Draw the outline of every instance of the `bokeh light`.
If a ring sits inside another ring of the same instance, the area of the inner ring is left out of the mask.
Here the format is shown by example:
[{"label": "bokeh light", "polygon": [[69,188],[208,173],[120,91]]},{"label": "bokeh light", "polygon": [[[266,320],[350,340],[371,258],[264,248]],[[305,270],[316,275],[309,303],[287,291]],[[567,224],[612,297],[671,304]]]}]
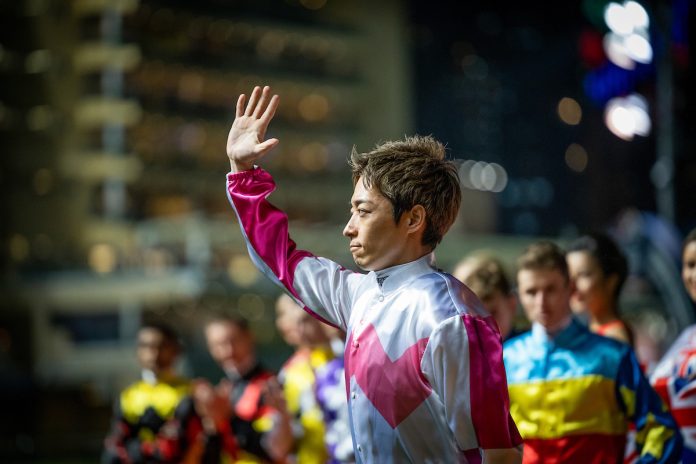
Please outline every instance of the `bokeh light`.
[{"label": "bokeh light", "polygon": [[314,93],[302,97],[298,104],[298,112],[303,119],[308,122],[318,122],[324,120],[328,116],[329,110],[329,103],[326,97],[320,94]]},{"label": "bokeh light", "polygon": [[604,19],[607,25],[615,34],[622,35],[628,35],[633,31],[634,27],[633,19],[624,6],[615,2],[610,2],[606,7],[604,13]]},{"label": "bokeh light", "polygon": [[297,155],[300,166],[305,170],[311,172],[317,172],[322,170],[327,166],[328,160],[328,149],[324,144],[317,142],[311,142],[313,143],[306,144],[301,147]]},{"label": "bokeh light", "polygon": [[632,94],[627,97],[618,97],[614,98],[608,102],[605,111],[605,122],[610,131],[620,138],[629,141],[633,139],[635,135],[646,136],[651,132],[651,124],[647,102],[644,97],[637,94]]},{"label": "bokeh light", "polygon": [[569,125],[577,125],[581,122],[582,116],[582,110],[580,104],[575,99],[568,97],[564,97],[559,101],[557,110],[560,118],[563,122]]},{"label": "bokeh light", "polygon": [[237,285],[244,288],[254,285],[260,277],[260,273],[256,268],[247,255],[234,255],[229,261],[227,271],[230,280]]},{"label": "bokeh light", "polygon": [[29,242],[26,237],[20,234],[13,234],[10,238],[8,243],[9,253],[12,259],[16,262],[21,262],[25,261],[28,257],[30,249],[29,246]]},{"label": "bokeh light", "polygon": [[48,194],[52,190],[54,182],[54,177],[52,173],[49,169],[45,168],[41,168],[34,173],[33,180],[33,184],[34,190],[36,194],[42,196]]},{"label": "bokeh light", "polygon": [[647,64],[652,61],[653,53],[648,34],[649,20],[648,14],[640,4],[634,1],[629,1],[622,4],[614,2],[609,3],[605,8],[604,19],[611,32],[605,35],[603,42],[604,49],[607,56],[613,63],[624,69],[630,70],[635,69],[635,62]]},{"label": "bokeh light", "polygon": [[508,184],[508,175],[505,169],[499,163],[489,163],[482,161],[468,160],[464,160],[459,167],[459,173],[460,181],[463,187],[474,190],[487,191],[498,193],[504,191]]},{"label": "bokeh light", "polygon": [[113,272],[116,266],[117,262],[116,250],[112,245],[103,243],[93,245],[89,251],[88,260],[89,267],[95,272],[101,274],[105,274]]},{"label": "bokeh light", "polygon": [[637,62],[647,64],[652,63],[653,53],[652,46],[646,37],[640,34],[634,33],[625,38],[625,47],[628,54],[631,58]]},{"label": "bokeh light", "polygon": [[567,166],[572,170],[579,173],[582,172],[586,169],[588,162],[588,155],[585,149],[580,145],[576,143],[572,143],[567,147],[565,154],[565,161]]}]

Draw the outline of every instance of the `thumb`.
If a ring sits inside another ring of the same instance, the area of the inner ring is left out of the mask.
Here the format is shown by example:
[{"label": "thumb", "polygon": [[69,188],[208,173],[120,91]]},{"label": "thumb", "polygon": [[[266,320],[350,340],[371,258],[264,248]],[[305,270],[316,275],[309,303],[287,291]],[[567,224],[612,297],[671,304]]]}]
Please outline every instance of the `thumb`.
[{"label": "thumb", "polygon": [[257,155],[261,155],[275,147],[280,141],[276,138],[271,138],[255,146],[254,153]]}]

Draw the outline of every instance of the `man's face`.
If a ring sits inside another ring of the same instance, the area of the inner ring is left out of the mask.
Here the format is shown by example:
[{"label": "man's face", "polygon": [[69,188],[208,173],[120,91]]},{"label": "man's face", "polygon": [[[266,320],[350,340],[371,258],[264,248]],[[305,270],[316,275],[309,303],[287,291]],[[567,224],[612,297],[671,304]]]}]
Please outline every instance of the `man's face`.
[{"label": "man's face", "polygon": [[519,298],[527,316],[531,321],[539,323],[550,332],[560,329],[562,324],[570,314],[569,299],[572,292],[572,285],[558,269],[522,269],[517,274]]},{"label": "man's face", "polygon": [[276,302],[276,326],[281,336],[286,343],[292,347],[296,347],[302,344],[301,335],[299,329],[300,319],[305,312],[289,297],[284,295]]},{"label": "man's face", "polygon": [[696,241],[692,241],[686,245],[683,252],[682,275],[683,282],[688,293],[691,299],[696,303]]},{"label": "man's face", "polygon": [[222,321],[212,323],[205,329],[206,340],[210,354],[217,363],[226,371],[236,371],[241,373],[252,363],[254,354],[253,347],[253,340],[250,333],[242,330],[232,323]]},{"label": "man's face", "polygon": [[329,339],[322,326],[326,325],[321,322],[309,314],[303,311],[304,313],[302,318],[300,319],[298,329],[299,334],[304,343],[312,347],[328,345]]},{"label": "man's face", "polygon": [[162,332],[154,328],[147,327],[140,330],[137,337],[137,358],[141,367],[151,371],[158,375],[172,368],[179,354],[179,350],[177,345],[173,341],[168,339]]},{"label": "man's face", "polygon": [[384,269],[401,263],[407,244],[407,220],[403,214],[398,224],[394,221],[392,203],[374,188],[366,189],[361,177],[356,184],[351,201],[351,216],[342,234],[349,238],[350,251],[356,264],[365,270],[372,271]]}]

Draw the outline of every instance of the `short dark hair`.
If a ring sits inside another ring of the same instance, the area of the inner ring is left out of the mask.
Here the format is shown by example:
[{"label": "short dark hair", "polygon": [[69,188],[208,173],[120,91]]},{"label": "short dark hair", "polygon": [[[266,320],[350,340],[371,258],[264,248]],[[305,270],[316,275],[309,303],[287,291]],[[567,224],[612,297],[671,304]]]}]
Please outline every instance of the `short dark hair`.
[{"label": "short dark hair", "polygon": [[248,320],[240,316],[233,316],[225,314],[214,314],[207,319],[205,323],[205,328],[207,328],[211,325],[216,324],[228,324],[232,325],[236,327],[241,331],[247,333],[251,332],[250,326]]},{"label": "short dark hair", "polygon": [[682,249],[682,257],[684,252],[684,251],[688,245],[692,242],[696,241],[696,228],[694,228],[687,234],[683,242]]},{"label": "short dark hair", "polygon": [[596,260],[605,276],[616,275],[618,280],[615,290],[614,299],[617,300],[628,275],[628,264],[625,256],[617,244],[612,238],[605,234],[600,232],[592,232],[575,239],[568,248],[567,253],[576,252],[585,252],[589,254]]},{"label": "short dark hair", "polygon": [[146,329],[158,331],[164,338],[168,342],[173,344],[178,347],[181,347],[182,344],[179,335],[174,328],[166,323],[159,321],[146,321],[141,324],[139,331],[146,330]]},{"label": "short dark hair", "polygon": [[461,203],[461,191],[457,169],[454,163],[445,159],[445,148],[441,143],[430,136],[413,136],[397,141],[389,141],[376,146],[371,152],[359,153],[354,148],[351,154],[349,163],[352,170],[353,186],[362,177],[364,185],[368,188],[375,188],[392,203],[394,220],[398,223],[403,213],[418,205],[422,205],[426,213],[426,226],[422,239],[422,243],[434,249],[440,242],[455,220]]},{"label": "short dark hair", "polygon": [[522,270],[558,270],[563,276],[569,282],[569,274],[568,267],[563,250],[553,242],[547,241],[539,241],[528,246],[525,250],[518,258],[517,262],[518,272]]}]

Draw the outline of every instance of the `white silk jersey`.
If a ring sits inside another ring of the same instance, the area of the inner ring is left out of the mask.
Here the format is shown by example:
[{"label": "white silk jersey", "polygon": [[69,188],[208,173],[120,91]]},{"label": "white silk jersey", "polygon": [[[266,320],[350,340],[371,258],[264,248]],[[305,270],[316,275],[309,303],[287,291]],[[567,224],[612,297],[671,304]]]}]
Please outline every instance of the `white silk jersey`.
[{"label": "white silk jersey", "polygon": [[327,323],[345,330],[348,338],[344,355],[346,384],[352,438],[357,462],[480,463],[483,449],[513,448],[523,442],[509,413],[509,403],[500,336],[495,323],[472,292],[455,278],[434,268],[432,253],[410,263],[366,274],[350,271],[332,261],[297,249],[288,234],[286,215],[266,200],[275,187],[273,179],[265,170],[255,169],[227,175],[228,197],[236,213],[252,260],[263,273],[292,296],[312,315]]}]

